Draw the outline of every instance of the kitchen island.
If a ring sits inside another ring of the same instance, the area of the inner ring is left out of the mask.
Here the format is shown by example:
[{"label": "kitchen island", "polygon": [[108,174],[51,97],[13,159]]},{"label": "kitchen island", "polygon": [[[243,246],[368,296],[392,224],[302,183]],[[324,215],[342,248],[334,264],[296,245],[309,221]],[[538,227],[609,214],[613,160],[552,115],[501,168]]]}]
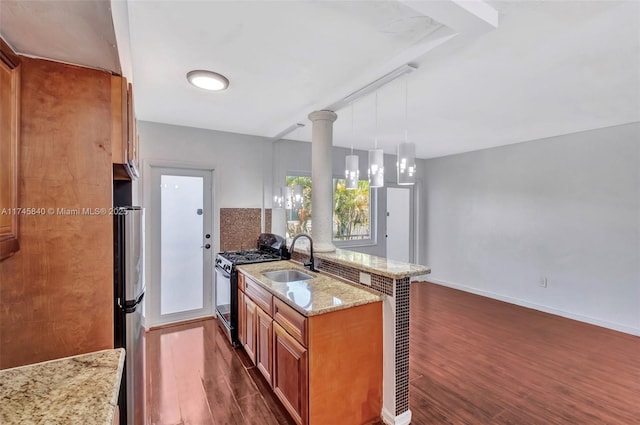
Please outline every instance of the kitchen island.
[{"label": "kitchen island", "polygon": [[[409,298],[411,277],[429,274],[432,270],[426,266],[402,262],[344,249],[337,249],[332,252],[315,253],[315,267],[323,273],[343,279],[358,287],[374,290],[386,295],[383,301],[384,342],[383,346],[384,358],[384,378],[382,419],[384,423],[391,425],[406,425],[411,423],[411,412],[409,408],[409,376],[410,302]],[[301,264],[307,263],[310,257],[309,252],[302,247],[296,249],[291,258]]]},{"label": "kitchen island", "polygon": [[[279,261],[238,266],[239,338],[244,349],[297,424],[323,425],[331,423],[354,424],[370,423],[379,419],[382,405],[383,341],[382,301],[386,295],[359,287],[323,273],[311,272],[292,261]],[[298,275],[298,279],[270,279],[270,273],[287,270]],[[310,277],[301,279],[299,273],[304,273]]]},{"label": "kitchen island", "polygon": [[0,421],[1,425],[58,424],[110,425],[114,422],[121,377],[124,363],[125,351],[121,348],[101,351],[7,369],[0,371]]}]

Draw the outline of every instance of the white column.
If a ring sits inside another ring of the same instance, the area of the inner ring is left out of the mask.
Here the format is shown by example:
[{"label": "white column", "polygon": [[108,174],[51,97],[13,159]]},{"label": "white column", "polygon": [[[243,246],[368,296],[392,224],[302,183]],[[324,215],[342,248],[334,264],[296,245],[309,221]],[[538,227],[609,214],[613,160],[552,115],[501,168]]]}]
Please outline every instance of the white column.
[{"label": "white column", "polygon": [[311,112],[308,117],[312,122],[312,233],[315,252],[332,252],[336,249],[332,242],[333,234],[332,227],[333,209],[332,141],[333,122],[338,118],[334,112],[325,110]]}]

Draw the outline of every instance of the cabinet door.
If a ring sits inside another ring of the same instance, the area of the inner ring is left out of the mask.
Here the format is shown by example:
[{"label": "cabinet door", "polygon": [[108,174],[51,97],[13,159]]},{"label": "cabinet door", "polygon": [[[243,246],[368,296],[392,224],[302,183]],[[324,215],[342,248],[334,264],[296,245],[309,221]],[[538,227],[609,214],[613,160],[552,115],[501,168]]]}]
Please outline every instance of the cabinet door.
[{"label": "cabinet door", "polygon": [[126,113],[127,111],[127,130],[126,153],[126,158],[127,162],[132,161],[137,165],[137,151],[136,146],[137,132],[133,98],[133,91],[132,84],[129,82],[126,90],[127,96]]},{"label": "cabinet door", "polygon": [[0,260],[5,259],[19,250],[18,237],[18,218],[20,214],[18,208],[18,156],[20,97],[19,83],[20,79],[20,66],[6,63],[0,59]]},{"label": "cabinet door", "polygon": [[126,163],[127,157],[127,141],[129,136],[128,121],[128,111],[127,80],[123,77],[115,75],[111,77],[111,134],[112,156],[112,163],[117,164],[122,164]]},{"label": "cabinet door", "polygon": [[256,363],[257,367],[266,379],[270,386],[272,386],[272,340],[272,327],[273,321],[271,317],[260,308],[256,307],[256,323],[257,325],[256,330],[257,334],[256,341]]},{"label": "cabinet door", "polygon": [[245,294],[240,290],[238,290],[238,338],[241,346],[244,346],[246,339],[245,335],[246,335],[245,315],[244,300]]},{"label": "cabinet door", "polygon": [[246,294],[243,298],[245,337],[245,341],[243,342],[243,346],[253,364],[256,364],[255,352],[256,336],[256,305]]},{"label": "cabinet door", "polygon": [[290,413],[297,424],[306,424],[308,420],[308,386],[307,373],[308,369],[307,356],[307,350],[292,337],[277,322],[273,322],[274,356],[273,381],[273,388],[276,395]]}]

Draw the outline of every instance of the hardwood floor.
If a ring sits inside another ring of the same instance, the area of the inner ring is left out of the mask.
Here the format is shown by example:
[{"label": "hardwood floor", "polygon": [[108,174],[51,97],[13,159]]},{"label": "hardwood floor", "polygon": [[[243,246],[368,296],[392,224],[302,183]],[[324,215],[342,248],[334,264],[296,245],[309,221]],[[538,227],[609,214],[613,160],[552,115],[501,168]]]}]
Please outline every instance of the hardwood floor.
[{"label": "hardwood floor", "polygon": [[[411,289],[411,328],[410,407],[413,413],[413,424],[518,424],[523,425],[546,424],[625,424],[640,424],[640,338],[427,283],[413,282]],[[221,424],[289,425],[294,423],[242,350],[233,350],[218,329],[215,321],[210,319],[152,331],[147,334],[148,410],[149,423],[154,425]]]},{"label": "hardwood floor", "polygon": [[222,424],[239,425],[293,425],[293,421],[272,393],[266,382],[241,350],[233,350],[219,329],[214,318],[147,332],[146,338],[148,378],[147,387],[147,409],[148,423],[155,425],[218,425]]},{"label": "hardwood floor", "polygon": [[415,424],[623,424],[640,424],[640,338],[552,315],[432,284],[413,282],[411,290],[411,323],[410,406]]}]

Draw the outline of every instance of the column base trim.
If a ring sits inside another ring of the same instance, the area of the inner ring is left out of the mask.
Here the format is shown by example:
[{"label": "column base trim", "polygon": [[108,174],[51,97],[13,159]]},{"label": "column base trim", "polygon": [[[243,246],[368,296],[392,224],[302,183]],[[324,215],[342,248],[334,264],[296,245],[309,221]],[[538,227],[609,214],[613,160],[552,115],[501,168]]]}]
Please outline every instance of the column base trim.
[{"label": "column base trim", "polygon": [[381,417],[383,421],[386,425],[407,425],[411,424],[412,414],[411,410],[408,410],[401,414],[402,415],[395,416],[387,410],[388,409],[383,408]]}]

